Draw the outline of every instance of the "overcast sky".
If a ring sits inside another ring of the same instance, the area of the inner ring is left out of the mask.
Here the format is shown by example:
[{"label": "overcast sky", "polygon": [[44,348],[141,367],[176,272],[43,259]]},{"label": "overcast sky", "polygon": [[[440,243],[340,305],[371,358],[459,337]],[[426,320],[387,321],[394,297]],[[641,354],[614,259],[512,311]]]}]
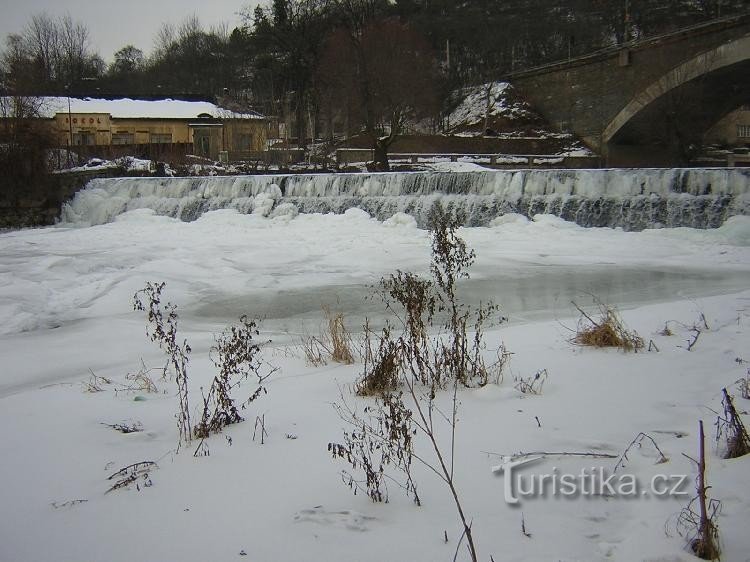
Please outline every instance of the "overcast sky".
[{"label": "overcast sky", "polygon": [[147,55],[151,52],[154,37],[163,22],[179,23],[187,16],[196,14],[205,28],[226,22],[232,28],[239,24],[238,13],[243,6],[258,4],[253,0],[0,0],[0,32],[3,48],[7,34],[21,32],[32,15],[44,12],[54,16],[70,14],[73,20],[85,23],[89,29],[93,48],[109,63],[113,57],[113,53],[128,44],[132,44],[144,51]]}]

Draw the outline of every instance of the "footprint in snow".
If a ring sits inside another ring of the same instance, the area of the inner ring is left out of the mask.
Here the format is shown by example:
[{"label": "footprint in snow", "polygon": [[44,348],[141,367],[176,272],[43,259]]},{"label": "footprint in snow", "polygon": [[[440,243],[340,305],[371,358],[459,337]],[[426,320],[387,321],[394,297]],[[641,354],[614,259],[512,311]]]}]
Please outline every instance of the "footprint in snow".
[{"label": "footprint in snow", "polygon": [[311,509],[306,509],[298,511],[294,516],[294,521],[299,523],[304,522],[309,522],[321,525],[340,527],[350,530],[362,532],[368,530],[368,523],[377,518],[369,516],[350,510],[330,511],[325,510],[322,506],[317,506]]}]

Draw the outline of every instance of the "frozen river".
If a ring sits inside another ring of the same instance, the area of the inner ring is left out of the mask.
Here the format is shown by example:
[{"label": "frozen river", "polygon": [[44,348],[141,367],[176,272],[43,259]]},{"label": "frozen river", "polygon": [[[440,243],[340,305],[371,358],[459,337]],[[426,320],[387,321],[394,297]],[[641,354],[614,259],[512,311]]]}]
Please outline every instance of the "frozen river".
[{"label": "frozen river", "polygon": [[[737,292],[750,288],[747,271],[709,271],[698,268],[670,268],[648,267],[638,268],[596,265],[580,267],[552,266],[531,267],[518,277],[490,274],[482,279],[461,281],[459,294],[463,302],[474,305],[491,300],[501,306],[500,312],[513,323],[571,316],[571,300],[585,306],[591,303],[591,296],[595,296],[604,302],[615,303],[621,308],[656,302],[695,298]],[[383,323],[383,306],[377,297],[373,298],[373,288],[370,284],[313,286],[291,289],[251,291],[241,296],[217,295],[208,302],[199,305],[190,313],[195,319],[221,322],[233,318],[236,310],[253,310],[257,316],[264,319],[264,327],[273,332],[276,340],[308,333],[315,333],[321,321],[321,306],[325,305],[345,313],[348,326],[354,331],[361,327],[366,317],[376,327]]]},{"label": "frozen river", "polygon": [[[156,215],[149,209],[126,213],[110,224],[17,231],[0,234],[0,353],[6,365],[1,383],[7,393],[28,384],[78,378],[91,369],[131,365],[134,357],[158,354],[143,337],[143,316],[132,311],[132,295],[149,281],[167,283],[166,298],[177,304],[181,318],[180,329],[197,347],[209,348],[213,334],[243,314],[262,319],[264,334],[279,345],[300,340],[298,336],[318,332],[324,305],[345,313],[347,326],[356,332],[367,316],[375,326],[383,322],[383,308],[378,300],[366,298],[380,278],[397,270],[428,273],[430,233],[417,227],[413,218],[401,214],[382,222],[355,208],[343,214],[268,217],[241,214],[229,209],[209,212],[191,223]],[[663,229],[627,232],[605,228],[583,228],[546,214],[531,221],[515,215],[492,227],[462,228],[459,233],[478,254],[469,279],[461,284],[462,298],[471,303],[493,299],[512,323],[576,316],[571,299],[585,306],[593,296],[618,307],[738,292],[750,288],[750,218],[736,217],[717,230]],[[48,351],[41,362],[31,360],[40,348]]]}]

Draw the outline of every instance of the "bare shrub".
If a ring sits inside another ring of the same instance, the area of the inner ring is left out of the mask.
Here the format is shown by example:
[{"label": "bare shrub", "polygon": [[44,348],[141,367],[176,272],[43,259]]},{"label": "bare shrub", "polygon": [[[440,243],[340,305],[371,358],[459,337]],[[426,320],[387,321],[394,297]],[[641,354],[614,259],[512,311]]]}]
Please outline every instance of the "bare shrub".
[{"label": "bare shrub", "polygon": [[[472,308],[460,302],[457,295],[457,281],[469,277],[468,270],[476,255],[456,233],[461,223],[461,217],[451,218],[437,203],[430,212],[430,224],[432,240],[431,279],[425,279],[412,273],[399,271],[380,281],[378,292],[386,308],[397,317],[404,331],[394,339],[400,351],[404,375],[433,389],[445,389],[455,380],[463,386],[482,386],[499,380],[509,355],[503,346],[496,362],[487,365],[483,357],[486,346],[484,340],[484,327],[499,310],[491,301]],[[444,318],[441,322],[436,318],[439,314]],[[436,334],[430,335],[436,329]]]},{"label": "bare shrub", "polygon": [[629,330],[624,324],[616,309],[605,304],[595,297],[594,301],[598,308],[599,318],[595,320],[574,302],[572,303],[581,315],[573,340],[576,344],[601,348],[608,347],[618,348],[625,352],[632,351],[636,352],[644,347],[644,340],[634,331]]},{"label": "bare shrub", "polygon": [[[179,400],[178,426],[180,434],[180,445],[189,443],[194,436],[203,439],[194,454],[200,456],[208,455],[208,448],[204,441],[211,433],[218,432],[227,425],[244,421],[230,393],[254,374],[258,385],[241,407],[245,407],[266,391],[263,383],[276,369],[264,370],[259,357],[260,345],[253,340],[259,333],[256,323],[243,314],[237,326],[232,326],[217,336],[209,355],[219,372],[214,378],[207,394],[203,394],[203,408],[200,422],[191,428],[188,395],[188,384],[187,366],[191,349],[186,341],[179,343],[177,337],[177,307],[171,303],[162,304],[160,295],[166,283],[147,283],[146,287],[134,294],[134,309],[147,312],[147,336],[164,350],[168,357],[164,372],[171,366],[177,381]],[[145,366],[133,377],[133,381],[146,389],[156,389]]]},{"label": "bare shrub", "polygon": [[167,354],[167,363],[164,370],[171,366],[177,383],[179,400],[179,411],[177,417],[180,443],[190,443],[192,437],[189,407],[187,366],[191,349],[186,340],[179,342],[177,336],[177,327],[178,317],[176,305],[169,302],[163,305],[161,301],[161,295],[166,283],[154,283],[148,282],[145,288],[136,292],[133,298],[134,310],[147,312],[147,320],[146,333],[150,340],[158,343],[159,347]]},{"label": "bare shrub", "polygon": [[[416,433],[411,412],[404,403],[402,393],[385,393],[376,402],[374,406],[366,406],[361,414],[349,404],[342,395],[334,407],[342,420],[346,422],[352,429],[343,433],[343,443],[328,443],[328,450],[334,459],[342,459],[350,465],[353,471],[361,471],[365,478],[359,478],[349,471],[342,471],[342,481],[356,493],[362,491],[374,502],[389,502],[387,482],[396,483],[417,505],[421,505],[416,485],[411,473],[413,459],[417,457],[413,448],[413,438]],[[387,468],[393,467],[401,476],[394,476]]]},{"label": "bare shrub", "polygon": [[[364,367],[363,374],[356,384],[356,393],[361,396],[380,396],[395,391],[398,387],[401,369],[401,351],[397,341],[392,340],[390,326],[384,327],[381,336],[374,335],[366,324],[365,329],[365,340],[363,357]],[[378,347],[374,350],[371,343],[373,337],[378,338]]]},{"label": "bare shrub", "polygon": [[201,420],[193,429],[194,437],[205,438],[212,433],[220,432],[225,426],[244,421],[234,400],[230,394],[253,374],[256,380],[257,386],[248,399],[242,404],[242,408],[267,391],[262,384],[272,372],[263,372],[259,355],[262,347],[253,339],[260,334],[256,323],[244,315],[240,318],[238,326],[232,326],[227,330],[215,337],[215,343],[210,350],[210,357],[219,372],[214,378],[208,394],[203,397],[204,406]]},{"label": "bare shrub", "polygon": [[[373,501],[387,501],[387,481],[395,481],[419,504],[416,485],[411,475],[411,459],[416,459],[438,477],[450,490],[463,530],[459,544],[465,537],[472,561],[478,560],[470,521],[464,512],[454,475],[456,432],[458,417],[458,387],[482,386],[500,379],[510,354],[501,344],[495,362],[487,365],[483,357],[486,347],[483,333],[484,325],[498,310],[491,302],[473,309],[460,302],[457,295],[457,280],[468,277],[468,269],[474,259],[474,253],[456,233],[462,217],[451,218],[438,203],[429,214],[432,242],[431,278],[426,279],[412,273],[399,271],[380,281],[377,291],[387,310],[396,316],[402,332],[395,334],[388,324],[378,338],[377,351],[372,344],[373,335],[367,329],[363,349],[365,370],[355,389],[360,395],[377,395],[375,406],[366,407],[363,415],[358,415],[343,399],[334,406],[352,430],[344,432],[344,443],[328,443],[332,457],[347,461],[354,471],[365,473],[362,479],[344,471],[344,482],[356,492],[363,489]],[[438,392],[450,387],[452,391],[451,413],[444,413],[435,403]],[[415,454],[412,441],[418,434],[427,439],[433,460]],[[441,420],[445,423],[444,429],[450,433],[449,450],[440,446]],[[393,465],[403,477],[396,479],[387,468]]]}]

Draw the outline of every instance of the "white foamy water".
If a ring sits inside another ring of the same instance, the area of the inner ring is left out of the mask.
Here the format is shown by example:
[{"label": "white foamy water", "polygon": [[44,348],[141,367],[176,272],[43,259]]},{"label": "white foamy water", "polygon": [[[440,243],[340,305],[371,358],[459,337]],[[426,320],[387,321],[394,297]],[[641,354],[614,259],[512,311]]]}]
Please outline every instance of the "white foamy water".
[{"label": "white foamy water", "polygon": [[509,213],[520,213],[529,217],[539,214],[552,214],[584,226],[605,226],[636,230],[651,227],[679,227],[710,228],[720,226],[729,216],[750,214],[750,172],[740,169],[718,169],[538,170],[428,173],[343,174],[177,178],[123,178],[94,180],[62,209],[61,222],[82,225],[105,224],[124,212],[147,208],[159,214],[191,222],[208,211],[230,208],[245,214],[253,212],[273,216],[301,213],[341,213],[350,208],[360,208],[382,221],[397,213],[413,215],[420,226],[425,226],[430,207],[439,199],[452,213],[461,213],[467,226],[485,226],[499,216]]}]

